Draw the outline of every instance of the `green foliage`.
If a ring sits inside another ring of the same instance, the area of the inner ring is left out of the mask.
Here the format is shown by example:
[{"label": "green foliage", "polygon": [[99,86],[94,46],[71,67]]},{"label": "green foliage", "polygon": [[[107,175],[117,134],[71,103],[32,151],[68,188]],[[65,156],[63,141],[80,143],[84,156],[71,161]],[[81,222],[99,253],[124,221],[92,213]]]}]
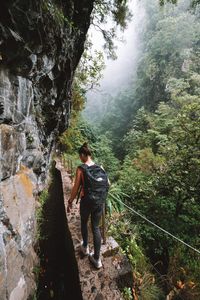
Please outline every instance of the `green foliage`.
[{"label": "green foliage", "polygon": [[[198,44],[199,36],[199,21],[188,12],[176,9],[172,12],[170,8],[161,20],[157,11],[154,15],[145,38],[148,38],[144,55],[141,60],[138,70],[135,91],[126,91],[116,99],[116,104],[102,124],[103,130],[108,130],[107,135],[111,137],[115,148],[119,145],[118,140],[122,141],[117,154],[125,156],[123,165],[118,182],[119,190],[130,196],[122,196],[123,200],[154,222],[198,249],[199,241],[199,227],[198,220],[200,216],[199,198],[200,178],[200,151],[200,113],[199,92],[200,80],[199,49]],[[175,255],[173,250],[177,248],[177,243],[136,216],[131,215],[132,223],[137,222],[145,251],[154,263],[161,261],[157,267],[160,272],[169,274],[168,283],[172,286],[176,285],[176,281],[184,280],[185,288],[179,294],[186,295],[192,299],[193,295],[199,295],[198,289],[192,287],[191,281],[195,284],[200,281],[194,259],[190,261],[191,252],[183,251],[184,255]],[[181,274],[174,272],[175,276],[171,270],[183,268],[187,270],[183,280]],[[133,260],[138,255],[134,251]]]},{"label": "green foliage", "polygon": [[105,168],[108,173],[110,179],[113,180],[116,175],[119,166],[119,162],[114,156],[112,150],[112,146],[108,138],[103,135],[99,136],[99,132],[93,127],[82,117],[80,113],[84,107],[85,99],[85,95],[88,90],[94,88],[98,83],[98,82],[101,77],[101,72],[104,68],[104,64],[103,60],[102,53],[98,52],[95,52],[95,57],[91,51],[92,44],[88,39],[85,50],[76,72],[73,84],[72,97],[72,109],[70,125],[68,129],[64,133],[60,139],[60,143],[65,146],[65,150],[68,156],[70,155],[76,167],[77,163],[77,156],[76,154],[81,145],[87,141],[93,153],[93,158],[101,165]]},{"label": "green foliage", "polygon": [[95,88],[98,84],[98,83],[102,76],[102,72],[105,67],[103,54],[101,51],[97,51],[97,50],[92,51],[92,43],[89,39],[89,37],[87,37],[87,39],[85,43],[84,52],[82,56],[78,66],[75,73],[75,77],[73,83],[73,90],[78,90],[81,95],[85,98],[85,94],[91,89]]},{"label": "green foliage", "polygon": [[193,0],[192,2],[192,6],[195,7],[199,5],[200,5],[200,1],[198,0]]},{"label": "green foliage", "polygon": [[41,236],[41,226],[43,222],[45,217],[43,213],[44,206],[48,199],[48,190],[46,189],[44,189],[41,193],[38,199],[38,206],[36,212],[37,228],[36,238],[38,241],[46,238],[45,236]]},{"label": "green foliage", "polygon": [[118,95],[117,98],[110,101],[110,107],[108,104],[107,111],[100,125],[101,133],[106,132],[107,134],[113,142],[113,145],[115,145],[114,149],[114,153],[121,159],[124,155],[124,151],[122,142],[123,138],[127,131],[130,127],[130,125],[132,118],[132,113],[134,109],[133,97],[133,92],[130,90],[125,90]]},{"label": "green foliage", "polygon": [[[135,122],[131,137],[135,139],[132,142],[138,145],[136,150],[129,149],[130,155],[125,159],[119,182],[122,191],[129,194],[131,201],[128,196],[123,198],[131,205],[143,214],[159,225],[185,240],[198,248],[199,242],[198,234],[199,230],[198,221],[200,214],[199,203],[198,199],[200,180],[198,175],[200,170],[199,151],[200,147],[199,143],[200,121],[200,104],[198,100],[190,99],[190,95],[183,92],[183,94],[179,93],[179,97],[169,105],[161,103],[158,109],[153,115],[151,112],[147,118],[148,112],[143,110],[143,114],[150,122],[146,123],[142,122],[139,123]],[[139,222],[141,235],[144,247],[151,258],[162,259],[166,259],[166,255],[170,256],[173,261],[174,253],[174,242],[152,227],[146,224],[140,219],[132,217],[133,222]],[[191,291],[191,282],[198,282],[197,264],[191,263],[187,255],[187,251],[177,258],[176,265],[174,260],[172,266],[177,269],[183,266],[187,268],[185,279],[186,283],[186,289],[180,293],[191,294],[199,293],[197,289]],[[137,256],[135,252],[133,256],[128,255],[130,260],[134,265],[134,260]],[[175,280],[173,275],[174,269],[173,272],[169,271],[169,276]],[[172,263],[168,262],[169,270]],[[196,232],[196,234],[191,236],[191,232]],[[149,294],[145,299],[151,299]]]},{"label": "green foliage", "polygon": [[38,212],[38,218],[36,219],[40,220],[41,217],[42,219],[42,211],[43,207],[45,204],[48,198],[48,190],[44,189],[41,193],[39,197],[39,201],[38,201],[40,205],[39,204],[39,208],[37,212]]},{"label": "green foliage", "polygon": [[33,295],[28,298],[28,300],[37,300],[38,298],[37,299],[37,295],[36,291]]},{"label": "green foliage", "polygon": [[119,215],[118,213],[114,213],[111,217],[110,219],[108,232],[115,238],[120,245],[124,253],[126,253],[128,256],[132,265],[134,271],[139,271],[140,268],[141,273],[146,267],[146,259],[142,252],[138,246],[136,240],[138,234],[136,226],[133,226],[133,224],[129,219],[124,217],[123,214]]},{"label": "green foliage", "polygon": [[80,117],[75,118],[77,119],[70,121],[72,122],[71,126],[67,129],[60,139],[61,143],[65,145],[66,146],[66,150],[68,154],[73,154],[77,153],[77,152],[80,147],[84,142],[88,142],[90,144],[94,144],[97,140],[97,134],[93,128],[83,119]]},{"label": "green foliage", "polygon": [[64,152],[62,155],[62,162],[64,166],[69,173],[71,177],[71,179],[73,179],[76,173],[76,170],[77,168],[80,164],[80,160],[77,154],[78,153],[71,154],[67,152]]},{"label": "green foliage", "polygon": [[110,226],[109,231],[114,237],[118,242],[122,248],[123,253],[128,257],[133,269],[133,287],[132,292],[128,286],[123,291],[123,295],[125,299],[137,299],[149,300],[163,299],[161,290],[157,285],[155,276],[152,273],[152,267],[145,256],[143,252],[142,248],[138,243],[138,231],[136,226],[126,218],[122,215],[118,217],[115,213],[110,220]]},{"label": "green foliage", "polygon": [[145,38],[147,41],[145,45],[146,51],[142,59],[138,69],[138,84],[135,96],[138,103],[143,105],[153,111],[161,100],[168,101],[169,97],[166,91],[166,87],[168,80],[172,77],[180,78],[181,77],[186,77],[191,67],[190,63],[189,63],[192,51],[192,47],[198,42],[199,30],[200,27],[196,17],[188,12],[180,11],[177,7],[177,10],[173,11],[166,9],[166,16],[159,15],[154,13],[154,18],[157,19],[156,24],[151,24],[154,26],[152,35],[152,30],[148,32]]},{"label": "green foliage", "polygon": [[[171,285],[179,286],[179,290],[177,291],[175,299],[190,299],[195,300],[200,293],[200,287],[198,283],[200,282],[199,271],[198,271],[200,266],[199,261],[198,254],[192,253],[188,256],[188,250],[184,246],[180,246],[173,249],[173,256],[171,253],[171,257],[169,269],[167,276],[169,281]],[[182,267],[176,267],[180,265]]]},{"label": "green foliage", "polygon": [[65,151],[70,155],[74,155],[80,147],[84,142],[94,143],[97,139],[95,130],[81,117],[81,111],[83,110],[86,100],[85,95],[88,90],[93,88],[98,85],[98,82],[101,77],[101,73],[104,67],[103,57],[101,52],[95,52],[95,54],[91,52],[92,44],[88,39],[85,44],[85,50],[77,68],[73,82],[72,89],[72,101],[71,114],[70,125],[69,127],[60,138],[60,144],[65,146]]},{"label": "green foliage", "polygon": [[108,174],[110,181],[116,180],[118,175],[118,171],[120,166],[119,161],[114,155],[112,150],[112,146],[110,142],[107,137],[103,135],[99,135],[98,131],[83,119],[81,117],[76,119],[77,124],[74,121],[74,126],[69,127],[67,131],[63,134],[60,140],[65,147],[65,151],[64,158],[67,162],[70,158],[73,162],[73,166],[76,167],[80,164],[80,162],[78,154],[78,150],[83,143],[87,142],[92,150],[93,158],[100,166],[101,164]]},{"label": "green foliage", "polygon": [[[104,48],[107,52],[108,53],[108,57],[115,59],[116,57],[114,41],[117,37],[117,29],[119,26],[122,30],[126,28],[128,22],[131,18],[131,15],[128,4],[128,0],[109,0],[105,1],[97,0],[94,3],[94,8],[93,13],[92,24],[95,28],[101,32],[104,38],[105,42]],[[109,28],[107,27],[106,26],[111,18],[112,19],[114,25]]]},{"label": "green foliage", "polygon": [[154,277],[150,274],[147,273],[142,279],[142,283],[140,287],[141,293],[140,291],[139,299],[144,300],[158,300],[156,299],[164,300],[165,298],[161,290],[158,286],[154,284]]},{"label": "green foliage", "polygon": [[124,210],[124,206],[121,202],[124,196],[127,196],[121,190],[118,185],[114,184],[112,184],[109,189],[108,196],[106,200],[107,209],[109,214],[111,215],[113,212],[117,212],[120,213]]},{"label": "green foliage", "polygon": [[74,28],[74,23],[67,18],[64,14],[64,13],[61,7],[60,7],[52,0],[42,0],[42,10],[46,13],[54,20],[55,24],[60,26],[63,27],[66,23],[69,28]]},{"label": "green foliage", "polygon": [[125,287],[122,292],[122,293],[124,300],[132,300],[133,299],[132,292],[130,286],[129,288]]},{"label": "green foliage", "polygon": [[111,141],[104,135],[100,135],[95,143],[91,145],[93,150],[95,161],[96,159],[97,163],[103,166],[107,172],[110,180],[111,182],[117,179],[119,173],[120,163],[119,165],[119,160],[115,157],[113,153]]},{"label": "green foliage", "polygon": [[[38,283],[40,271],[41,271],[41,267],[39,265],[35,265],[37,266],[34,266],[33,271],[32,271],[35,277],[36,284],[37,283]],[[36,297],[36,292],[33,296],[33,299],[31,300],[38,299],[34,297]]]},{"label": "green foliage", "polygon": [[76,126],[79,121],[80,117],[80,113],[84,108],[86,100],[86,93],[91,89],[97,86],[100,79],[102,75],[102,71],[105,67],[104,60],[102,52],[96,51],[92,52],[92,44],[88,37],[85,43],[85,49],[77,68],[75,74],[73,81],[72,88],[72,95],[71,118],[71,124],[72,131]]},{"label": "green foliage", "polygon": [[[177,4],[178,2],[178,0],[158,0],[160,1],[160,5],[162,6],[166,4],[167,3]],[[195,7],[200,4],[200,1],[198,0],[191,0],[191,6],[194,7]]]},{"label": "green foliage", "polygon": [[[139,108],[143,106],[150,111],[155,111],[161,101],[165,102],[169,102],[172,97],[169,89],[174,78],[180,89],[184,89],[191,94],[197,94],[198,84],[194,84],[196,91],[192,91],[193,87],[191,83],[193,74],[197,81],[200,68],[199,61],[200,61],[199,48],[200,25],[197,16],[188,11],[189,5],[184,5],[183,1],[179,1],[180,5],[175,6],[167,4],[161,11],[157,5],[158,1],[150,1],[145,1],[145,5],[147,16],[147,22],[146,29],[143,34],[143,44],[137,71],[137,75],[134,81],[126,90],[122,91],[111,101],[105,101],[107,112],[102,121],[101,126],[102,132],[108,132],[115,146],[115,153],[120,159],[124,158],[126,148],[123,142],[124,136],[131,128],[134,130],[132,122],[136,115]],[[179,93],[177,85],[176,92]]]},{"label": "green foliage", "polygon": [[169,3],[176,4],[177,2],[177,0],[159,0],[160,2],[160,4],[161,6],[167,3]]},{"label": "green foliage", "polygon": [[[143,122],[140,123],[141,127],[135,121],[134,128],[127,136],[132,138],[132,143],[138,145],[133,149],[129,148],[121,173],[119,183],[121,190],[129,195],[130,199],[125,197],[127,203],[155,223],[197,248],[200,242],[199,237],[199,227],[198,220],[200,216],[199,197],[200,178],[198,174],[200,173],[200,134],[200,104],[197,97],[186,93],[184,87],[181,92],[179,82],[174,82],[171,97],[175,99],[169,104],[161,103],[155,113],[149,113],[143,110],[143,115],[150,121],[145,127]],[[135,216],[132,216],[132,220],[140,225],[140,234],[142,238],[144,248],[153,261],[159,260],[163,261],[164,270],[160,265],[160,271],[167,272],[170,262],[167,257],[173,258],[174,247],[176,247],[176,243],[165,235]],[[183,266],[190,270],[193,275],[194,282],[198,282],[198,273],[196,273],[196,267],[190,263],[186,253],[184,263],[180,256],[176,263],[176,268]],[[196,233],[191,236],[191,232]]]},{"label": "green foliage", "polygon": [[[143,52],[138,65],[137,77],[128,89],[119,93],[115,99],[107,99],[106,105],[110,102],[110,108],[106,106],[108,113],[103,120],[100,132],[93,128],[81,118],[79,113],[84,106],[86,90],[93,86],[99,78],[99,73],[103,66],[100,53],[96,55],[101,64],[94,63],[90,66],[92,55],[87,52],[77,73],[77,77],[74,82],[72,116],[71,126],[62,138],[62,142],[66,145],[67,153],[66,159],[71,158],[84,141],[88,141],[93,151],[95,161],[103,165],[112,181],[118,181],[111,185],[107,202],[110,215],[110,232],[116,239],[129,259],[133,268],[134,282],[133,292],[128,286],[124,291],[125,300],[134,297],[140,299],[165,299],[158,287],[151,263],[155,264],[159,272],[165,275],[163,285],[167,287],[166,294],[173,288],[174,296],[173,300],[182,298],[192,300],[200,296],[198,284],[199,280],[199,257],[184,247],[178,252],[178,243],[173,240],[138,217],[126,212],[119,200],[123,201],[154,222],[178,237],[189,243],[198,249],[200,242],[199,235],[200,229],[199,225],[200,211],[199,201],[200,179],[200,106],[199,98],[200,92],[200,60],[199,41],[200,31],[199,20],[196,15],[188,11],[189,5],[183,1],[179,1],[181,5],[174,6],[167,4],[160,10],[157,0],[145,1],[146,12],[148,20],[144,34]],[[98,27],[101,22],[105,22],[110,10],[117,23],[124,27],[123,21],[127,15],[127,1],[112,1],[107,2],[97,1],[95,5],[96,21],[94,16],[93,22]],[[110,33],[102,31],[112,52],[114,46],[112,42],[116,32],[113,28]],[[123,161],[120,165],[113,152]]]}]

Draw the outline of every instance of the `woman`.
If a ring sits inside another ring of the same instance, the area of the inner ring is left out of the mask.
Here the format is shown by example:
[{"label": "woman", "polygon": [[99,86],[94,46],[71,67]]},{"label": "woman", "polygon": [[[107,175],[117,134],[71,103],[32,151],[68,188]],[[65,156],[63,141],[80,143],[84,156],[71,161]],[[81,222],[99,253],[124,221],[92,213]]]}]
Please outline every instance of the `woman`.
[{"label": "woman", "polygon": [[[81,195],[80,207],[81,225],[81,231],[83,242],[80,247],[80,251],[81,251],[83,255],[89,255],[89,258],[92,264],[98,269],[102,267],[102,263],[100,257],[101,239],[101,235],[99,227],[100,220],[103,212],[103,202],[98,203],[94,203],[88,196],[85,192],[83,188],[84,174],[83,175],[84,170],[80,167],[77,167],[76,173],[75,182],[71,192],[71,195],[68,201],[68,205],[67,209],[69,213],[72,208],[72,204],[78,193],[80,187],[82,184]],[[79,154],[81,162],[88,167],[91,168],[95,167],[95,163],[93,162],[92,157],[91,151],[88,147],[86,142],[79,148]],[[91,214],[91,221],[93,237],[94,250],[94,254],[89,254],[88,239],[88,230],[87,226],[89,217]]]}]

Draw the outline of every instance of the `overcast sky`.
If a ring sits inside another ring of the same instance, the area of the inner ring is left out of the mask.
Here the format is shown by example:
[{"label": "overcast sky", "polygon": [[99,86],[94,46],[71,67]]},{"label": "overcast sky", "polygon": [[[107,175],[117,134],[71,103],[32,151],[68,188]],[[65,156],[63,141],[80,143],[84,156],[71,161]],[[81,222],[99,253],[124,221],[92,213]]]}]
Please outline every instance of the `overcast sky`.
[{"label": "overcast sky", "polygon": [[[103,73],[103,78],[101,81],[101,88],[111,90],[116,90],[121,84],[125,84],[130,79],[133,72],[134,66],[136,66],[138,58],[139,34],[138,34],[141,28],[142,23],[144,19],[144,11],[142,7],[142,1],[132,0],[130,2],[130,6],[133,16],[132,20],[129,24],[127,29],[122,33],[119,34],[124,38],[125,42],[116,41],[117,48],[116,52],[118,57],[117,60],[109,60],[105,58],[106,68]],[[91,27],[90,32],[93,43],[96,49],[101,50],[104,43],[104,41],[101,33],[95,30],[94,27]]]},{"label": "overcast sky", "polygon": [[[86,108],[84,113],[87,119],[91,117],[91,111],[102,111],[106,109],[101,106],[106,104],[105,103],[104,99],[108,98],[107,95],[115,96],[118,92],[126,88],[134,76],[134,72],[136,72],[137,63],[139,58],[139,48],[141,33],[142,28],[144,27],[145,13],[142,4],[143,1],[137,0],[129,0],[131,11],[133,15],[132,19],[127,28],[123,33],[121,32],[119,36],[123,36],[124,42],[116,41],[117,50],[116,51],[118,58],[115,60],[107,59],[105,53],[105,61],[106,67],[103,73],[103,77],[100,82],[100,86],[98,88],[87,93],[87,99]],[[95,30],[94,27],[91,27],[89,33],[91,37],[95,49],[103,51],[104,40],[101,33]]]}]

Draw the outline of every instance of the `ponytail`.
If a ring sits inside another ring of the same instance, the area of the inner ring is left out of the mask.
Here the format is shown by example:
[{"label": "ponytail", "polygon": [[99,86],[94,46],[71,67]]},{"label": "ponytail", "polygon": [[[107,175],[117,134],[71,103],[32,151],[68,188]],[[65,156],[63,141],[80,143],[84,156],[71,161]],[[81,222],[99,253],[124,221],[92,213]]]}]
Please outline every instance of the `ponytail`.
[{"label": "ponytail", "polygon": [[89,148],[87,143],[85,142],[80,148],[78,152],[80,154],[78,155],[84,154],[86,156],[91,156],[92,154],[90,148]]}]

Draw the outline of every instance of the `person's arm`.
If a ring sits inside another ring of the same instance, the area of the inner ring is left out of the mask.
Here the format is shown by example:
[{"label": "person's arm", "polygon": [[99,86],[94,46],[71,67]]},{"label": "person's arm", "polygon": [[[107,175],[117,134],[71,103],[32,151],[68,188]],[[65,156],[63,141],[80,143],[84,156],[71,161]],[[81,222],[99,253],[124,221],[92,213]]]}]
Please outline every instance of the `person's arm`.
[{"label": "person's arm", "polygon": [[81,172],[82,172],[80,168],[77,168],[76,173],[75,181],[71,191],[71,193],[70,197],[68,201],[68,213],[72,207],[73,200],[75,199],[78,193],[79,188],[81,184]]}]

